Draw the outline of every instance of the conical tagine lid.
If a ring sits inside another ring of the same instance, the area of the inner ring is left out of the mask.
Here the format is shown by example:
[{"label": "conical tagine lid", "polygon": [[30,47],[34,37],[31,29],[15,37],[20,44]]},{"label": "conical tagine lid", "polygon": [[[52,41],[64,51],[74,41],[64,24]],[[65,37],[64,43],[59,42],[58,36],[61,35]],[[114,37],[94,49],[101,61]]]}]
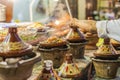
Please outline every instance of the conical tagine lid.
[{"label": "conical tagine lid", "polygon": [[78,29],[79,27],[79,25],[77,21],[75,20],[77,19],[73,19],[69,25],[71,29],[68,34],[66,38],[69,42],[74,42],[72,43],[77,42],[85,42],[86,40],[82,32]]},{"label": "conical tagine lid", "polygon": [[98,47],[98,49],[94,54],[95,56],[99,58],[110,59],[117,59],[120,55],[120,54],[118,54],[116,50],[114,48],[110,42],[110,40],[111,39],[107,38],[105,39],[104,40],[104,41],[102,45]]},{"label": "conical tagine lid", "polygon": [[45,60],[44,63],[44,67],[41,73],[41,75],[39,79],[40,80],[60,80],[60,79],[57,74],[53,68],[53,62],[50,60]]},{"label": "conical tagine lid", "polygon": [[58,71],[59,74],[58,75],[62,77],[69,78],[74,78],[79,76],[80,74],[80,72],[78,66],[73,62],[73,58],[72,54],[66,54],[65,59],[65,60],[61,66]]},{"label": "conical tagine lid", "polygon": [[15,27],[9,27],[8,29],[8,33],[5,39],[0,45],[0,56],[2,57],[6,57],[4,58],[9,57],[19,57],[27,54],[32,51],[32,46],[26,43],[24,43],[18,35],[17,32],[17,28]]}]

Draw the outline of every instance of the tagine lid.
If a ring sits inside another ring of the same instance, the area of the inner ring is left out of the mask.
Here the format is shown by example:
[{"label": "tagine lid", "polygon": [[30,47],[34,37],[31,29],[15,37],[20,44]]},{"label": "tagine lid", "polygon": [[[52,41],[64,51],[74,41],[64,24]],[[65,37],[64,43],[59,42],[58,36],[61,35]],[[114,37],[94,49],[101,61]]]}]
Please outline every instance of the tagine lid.
[{"label": "tagine lid", "polygon": [[77,77],[81,74],[80,73],[78,66],[77,67],[76,63],[73,62],[73,58],[72,54],[66,54],[65,56],[65,60],[58,70],[58,72],[59,76],[67,78],[72,78]]},{"label": "tagine lid", "polygon": [[59,76],[57,74],[53,68],[53,62],[50,60],[46,60],[45,59],[43,68],[41,72],[40,79],[38,80],[60,80]]},{"label": "tagine lid", "polygon": [[98,47],[98,49],[94,54],[95,56],[100,58],[113,59],[111,58],[115,59],[113,58],[117,59],[120,55],[118,52],[117,54],[117,52],[114,48],[110,42],[110,40],[111,39],[108,38],[104,39],[104,41],[102,45]]},{"label": "tagine lid", "polygon": [[80,26],[76,19],[72,19],[69,25],[69,26],[71,29],[66,37],[66,39],[70,42],[82,42],[86,41],[86,40],[83,34],[79,29],[79,25]]},{"label": "tagine lid", "polygon": [[0,45],[0,56],[3,57],[19,57],[27,54],[31,52],[32,52],[32,46],[22,41],[18,34],[17,33],[17,27],[9,27],[8,29],[8,33],[6,37],[2,43]]}]

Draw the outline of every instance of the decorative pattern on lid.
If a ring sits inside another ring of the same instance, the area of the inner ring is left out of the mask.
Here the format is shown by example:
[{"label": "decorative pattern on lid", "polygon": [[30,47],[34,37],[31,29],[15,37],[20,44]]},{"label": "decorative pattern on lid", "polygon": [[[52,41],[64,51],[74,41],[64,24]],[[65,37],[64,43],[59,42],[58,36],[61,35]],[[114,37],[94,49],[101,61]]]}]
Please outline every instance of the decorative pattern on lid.
[{"label": "decorative pattern on lid", "polygon": [[32,46],[22,41],[20,37],[18,36],[17,31],[17,27],[12,27],[14,26],[8,28],[8,33],[5,39],[0,45],[0,56],[3,57],[18,57],[28,54],[28,52],[32,52]]},{"label": "decorative pattern on lid", "polygon": [[98,47],[98,49],[94,54],[95,56],[99,58],[110,59],[116,58],[117,59],[120,55],[120,54],[118,54],[116,50],[114,48],[110,42],[110,40],[111,39],[108,38],[104,39],[104,40],[103,44]]},{"label": "decorative pattern on lid", "polygon": [[41,71],[41,75],[39,79],[40,80],[60,80],[60,79],[53,68],[53,62],[50,60],[45,60],[44,62],[44,66],[42,72]]},{"label": "decorative pattern on lid", "polygon": [[80,72],[78,66],[73,62],[73,58],[72,54],[66,54],[65,59],[65,60],[59,69],[58,74],[59,72],[59,76],[63,77],[70,78],[78,77],[80,74]]}]

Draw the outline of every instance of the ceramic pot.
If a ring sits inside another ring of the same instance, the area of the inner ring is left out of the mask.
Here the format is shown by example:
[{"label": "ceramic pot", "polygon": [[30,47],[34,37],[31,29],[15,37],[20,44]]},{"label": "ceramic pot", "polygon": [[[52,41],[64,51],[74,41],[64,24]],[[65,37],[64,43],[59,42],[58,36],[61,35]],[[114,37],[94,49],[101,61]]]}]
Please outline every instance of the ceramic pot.
[{"label": "ceramic pot", "polygon": [[96,74],[96,76],[103,78],[105,78],[112,79],[116,77],[116,75],[120,62],[119,60],[104,60],[92,58],[93,63],[95,68]]},{"label": "ceramic pot", "polygon": [[62,63],[64,59],[64,57],[67,52],[69,48],[69,46],[66,46],[66,48],[53,48],[49,49],[39,48],[38,50],[40,53],[43,61],[44,60],[52,60],[54,64],[53,65],[54,69],[55,68],[61,67],[60,66]]},{"label": "ceramic pot", "polygon": [[72,54],[66,54],[65,56],[65,60],[58,70],[58,75],[64,78],[74,78],[79,76],[80,74],[80,72],[78,66],[77,67],[76,63],[74,63]]},{"label": "ceramic pot", "polygon": [[74,58],[76,59],[80,59],[84,58],[85,46],[87,43],[87,41],[83,43],[69,43],[70,47],[69,51],[72,55],[73,53]]},{"label": "ceramic pot", "polygon": [[34,64],[39,61],[41,60],[40,55],[39,53],[35,53],[35,56],[31,57],[33,58],[25,59],[24,61],[24,59],[17,62],[13,64],[6,64],[8,63],[4,61],[0,62],[0,80],[27,80],[31,75],[33,68]]},{"label": "ceramic pot", "polygon": [[58,76],[56,72],[53,68],[53,62],[50,60],[45,60],[44,63],[43,70],[42,68],[41,74],[39,80],[61,80],[59,76]]}]

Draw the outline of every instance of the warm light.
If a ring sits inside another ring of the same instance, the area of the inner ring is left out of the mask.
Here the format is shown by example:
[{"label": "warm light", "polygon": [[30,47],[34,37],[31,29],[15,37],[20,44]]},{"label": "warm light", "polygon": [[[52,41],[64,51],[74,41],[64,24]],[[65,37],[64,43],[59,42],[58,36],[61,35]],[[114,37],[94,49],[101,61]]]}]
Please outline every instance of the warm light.
[{"label": "warm light", "polygon": [[15,2],[15,0],[7,0],[10,2]]},{"label": "warm light", "polygon": [[53,0],[56,1],[60,1],[58,0]]},{"label": "warm light", "polygon": [[60,23],[57,19],[55,22],[56,25],[59,25]]},{"label": "warm light", "polygon": [[87,6],[86,4],[87,9],[91,9],[92,8],[92,4],[91,3],[87,3]]}]

